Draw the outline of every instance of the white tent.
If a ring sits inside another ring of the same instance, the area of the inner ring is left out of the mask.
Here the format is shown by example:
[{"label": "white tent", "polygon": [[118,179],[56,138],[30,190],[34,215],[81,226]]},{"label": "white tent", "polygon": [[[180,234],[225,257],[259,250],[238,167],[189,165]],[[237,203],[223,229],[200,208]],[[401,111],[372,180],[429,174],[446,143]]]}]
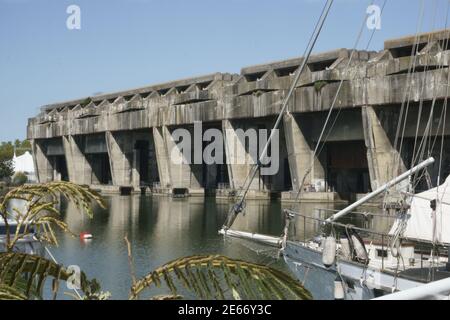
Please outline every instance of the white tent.
[{"label": "white tent", "polygon": [[28,178],[29,181],[31,182],[35,181],[35,170],[33,158],[31,154],[27,151],[22,155],[17,157],[14,153],[13,162],[14,172],[16,173],[21,172],[26,174]]},{"label": "white tent", "polygon": [[[433,242],[434,241],[441,243],[450,243],[450,175],[443,184],[436,188],[431,189],[413,196],[408,216],[406,229],[404,231],[403,236],[407,238]],[[434,213],[430,205],[431,200],[436,200],[436,209]],[[397,219],[392,228],[390,233],[393,234],[399,224]]]}]

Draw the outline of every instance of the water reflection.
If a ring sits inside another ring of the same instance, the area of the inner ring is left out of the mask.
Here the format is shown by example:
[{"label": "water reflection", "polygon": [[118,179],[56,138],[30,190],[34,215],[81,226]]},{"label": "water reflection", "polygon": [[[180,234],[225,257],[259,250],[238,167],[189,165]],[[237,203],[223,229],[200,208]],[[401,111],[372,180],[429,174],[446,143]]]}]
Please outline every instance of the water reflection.
[{"label": "water reflection", "polygon": [[[67,265],[76,264],[87,273],[88,277],[99,279],[104,290],[110,291],[113,298],[120,299],[127,298],[131,282],[126,247],[123,239],[126,234],[131,242],[137,277],[141,276],[161,265],[179,257],[201,254],[222,254],[235,258],[243,259],[265,264],[270,263],[286,271],[288,270],[282,261],[276,261],[254,251],[258,247],[241,240],[225,240],[217,234],[225,219],[231,203],[227,201],[211,198],[201,199],[197,198],[181,199],[153,196],[114,196],[105,198],[109,209],[94,208],[94,219],[81,216],[73,204],[62,203],[61,208],[65,220],[74,232],[79,233],[83,231],[93,233],[94,239],[90,242],[84,242],[62,233],[58,235],[60,246],[52,249],[58,261]],[[282,204],[278,201],[247,201],[246,214],[237,218],[233,229],[279,236],[283,232],[284,221],[282,209],[292,205]],[[301,204],[299,211],[319,217],[316,208],[333,209],[333,204]],[[306,237],[313,237],[319,228],[319,222],[306,224]],[[295,224],[298,238],[302,239],[304,224],[302,219],[296,219]]]}]

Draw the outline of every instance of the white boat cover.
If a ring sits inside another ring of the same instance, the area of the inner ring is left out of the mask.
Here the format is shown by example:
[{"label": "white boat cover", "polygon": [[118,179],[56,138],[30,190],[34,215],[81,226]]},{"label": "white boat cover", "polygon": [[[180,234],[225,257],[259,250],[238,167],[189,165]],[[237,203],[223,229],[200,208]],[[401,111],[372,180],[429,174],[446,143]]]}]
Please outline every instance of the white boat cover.
[{"label": "white boat cover", "polygon": [[[406,229],[403,234],[404,237],[412,239],[443,243],[450,243],[450,175],[443,184],[438,187],[417,194],[412,197],[411,206],[409,212]],[[436,199],[436,210],[434,213],[430,206],[430,201]],[[396,220],[390,232],[390,235],[394,233],[400,221]]]}]

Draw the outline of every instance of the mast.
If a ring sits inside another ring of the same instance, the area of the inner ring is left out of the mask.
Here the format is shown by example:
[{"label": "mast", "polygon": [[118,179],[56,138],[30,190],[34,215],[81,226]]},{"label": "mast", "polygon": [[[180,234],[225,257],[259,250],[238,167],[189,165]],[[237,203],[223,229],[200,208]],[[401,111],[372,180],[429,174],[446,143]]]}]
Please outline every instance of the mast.
[{"label": "mast", "polygon": [[297,71],[294,79],[291,85],[287,95],[283,103],[282,108],[278,116],[270,135],[258,160],[256,165],[254,165],[243,188],[243,193],[238,201],[231,208],[226,221],[222,228],[222,231],[230,228],[234,222],[238,214],[244,210],[244,205],[245,199],[252,182],[266,155],[269,146],[275,134],[275,130],[279,127],[283,116],[287,109],[289,101],[302,74],[307,64],[309,58],[320,33],[330,10],[332,4],[334,0],[327,0],[319,20],[308,44],[304,58],[300,67]]}]

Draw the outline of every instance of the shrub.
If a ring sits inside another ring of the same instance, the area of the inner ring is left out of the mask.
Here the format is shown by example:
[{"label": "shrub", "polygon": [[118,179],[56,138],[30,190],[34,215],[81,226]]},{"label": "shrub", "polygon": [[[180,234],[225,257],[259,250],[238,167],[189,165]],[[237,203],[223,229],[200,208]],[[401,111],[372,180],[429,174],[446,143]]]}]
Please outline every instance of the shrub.
[{"label": "shrub", "polygon": [[13,178],[13,184],[17,186],[23,185],[23,184],[27,183],[28,179],[26,175],[22,172],[19,172],[15,174]]}]

